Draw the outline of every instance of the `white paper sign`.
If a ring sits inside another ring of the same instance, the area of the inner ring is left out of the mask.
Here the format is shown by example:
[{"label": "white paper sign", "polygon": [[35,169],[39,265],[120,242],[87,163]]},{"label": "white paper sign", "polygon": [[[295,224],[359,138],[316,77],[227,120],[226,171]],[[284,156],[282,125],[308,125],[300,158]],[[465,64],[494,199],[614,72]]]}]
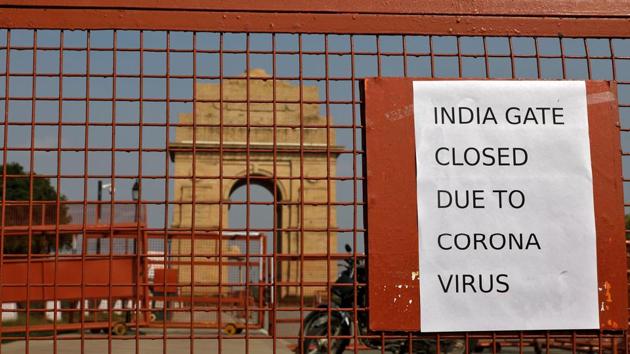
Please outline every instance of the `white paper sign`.
[{"label": "white paper sign", "polygon": [[423,332],[452,331],[563,329],[599,329],[595,224],[585,81],[416,81],[413,86],[417,175],[420,277],[421,327]]}]

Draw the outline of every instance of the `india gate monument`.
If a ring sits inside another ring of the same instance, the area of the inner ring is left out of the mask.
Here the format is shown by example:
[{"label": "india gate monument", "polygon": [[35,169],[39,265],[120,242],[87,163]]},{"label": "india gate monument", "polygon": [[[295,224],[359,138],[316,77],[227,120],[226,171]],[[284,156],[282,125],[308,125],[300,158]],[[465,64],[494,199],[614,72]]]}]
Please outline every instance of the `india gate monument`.
[{"label": "india gate monument", "polygon": [[[273,236],[276,240],[276,268],[273,272],[276,284],[288,283],[292,286],[280,286],[277,296],[296,296],[300,294],[298,283],[327,282],[327,267],[331,280],[335,280],[336,262],[326,265],[326,261],[308,259],[308,255],[323,255],[337,252],[336,227],[336,212],[334,206],[325,205],[335,202],[336,194],[335,185],[336,161],[340,148],[335,145],[335,135],[326,116],[320,113],[320,105],[316,103],[299,104],[301,95],[303,102],[319,102],[318,87],[302,85],[280,80],[273,80],[263,69],[254,69],[250,71],[249,91],[246,78],[224,79],[222,87],[219,83],[196,84],[196,97],[195,130],[193,130],[193,112],[180,114],[178,123],[191,126],[177,126],[174,140],[169,143],[176,177],[174,187],[175,204],[172,225],[174,229],[191,227],[193,220],[193,181],[187,177],[197,176],[194,187],[195,229],[210,230],[228,229],[229,196],[239,187],[249,182],[264,187],[276,196],[276,234],[265,232],[268,243],[273,244]],[[219,267],[215,264],[196,265],[193,273],[190,265],[179,266],[179,283],[194,282],[205,286],[195,287],[194,294],[212,294],[218,291]],[[172,241],[171,256],[182,259],[180,264],[190,263],[191,241],[187,239],[177,239]],[[195,238],[195,254],[219,254],[218,242],[214,239]],[[222,263],[233,253],[245,257],[246,250],[222,241]],[[197,257],[194,262],[219,262],[218,257]],[[305,296],[312,296],[319,288],[305,286],[302,291]],[[229,271],[222,269],[222,281],[226,284]],[[180,292],[190,294],[191,288],[182,288]],[[193,141],[195,148],[195,163],[193,167]],[[222,90],[224,102],[218,102]],[[299,261],[302,254],[306,256],[305,260]],[[268,257],[269,267],[274,262]]]}]

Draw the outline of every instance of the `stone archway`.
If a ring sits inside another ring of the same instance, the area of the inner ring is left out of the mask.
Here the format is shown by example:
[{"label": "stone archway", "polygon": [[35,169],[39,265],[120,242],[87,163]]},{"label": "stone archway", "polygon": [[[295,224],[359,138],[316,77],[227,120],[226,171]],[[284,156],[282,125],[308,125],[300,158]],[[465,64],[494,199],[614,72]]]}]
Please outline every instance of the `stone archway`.
[{"label": "stone archway", "polygon": [[[277,253],[278,254],[282,253],[282,227],[283,223],[282,216],[283,200],[282,191],[278,185],[273,180],[273,179],[263,175],[255,175],[252,181],[250,177],[249,184],[250,188],[261,187],[270,195],[271,199],[264,202],[275,202],[275,207],[271,204],[271,216],[264,227],[267,238],[267,254]],[[230,188],[228,194],[228,198],[231,202],[235,202],[234,195],[241,188],[245,189],[248,184],[248,178],[244,177],[233,184]],[[282,280],[282,271],[281,264],[275,264],[271,276],[276,280]],[[228,206],[228,223],[231,229],[235,228],[234,223],[232,209],[234,205]],[[261,201],[251,194],[252,201],[256,202]],[[258,227],[254,226],[250,226],[251,230],[257,231]],[[238,229],[246,228],[242,222]],[[252,205],[249,208],[254,209],[260,205]],[[246,198],[242,198],[237,202],[245,202]],[[272,259],[265,260],[270,264]],[[256,214],[254,210],[249,213]],[[266,231],[270,229],[276,229],[272,231]]]},{"label": "stone archway", "polygon": [[[341,148],[335,145],[335,134],[326,117],[321,115],[318,103],[300,103],[319,101],[318,87],[312,86],[298,86],[286,81],[272,80],[263,70],[255,69],[250,72],[249,91],[246,78],[224,79],[222,87],[218,84],[197,84],[197,102],[194,118],[197,125],[193,139],[193,113],[180,114],[175,141],[168,144],[175,167],[175,206],[172,227],[177,228],[188,228],[192,225],[193,175],[194,169],[195,228],[222,231],[228,224],[228,211],[226,203],[220,206],[220,201],[228,201],[232,186],[250,176],[250,180],[262,177],[273,182],[282,196],[280,213],[278,261],[282,272],[280,279],[295,284],[302,282],[324,282],[335,277],[337,264],[327,265],[325,260],[303,260],[300,255],[335,253],[337,248],[336,226],[335,195],[336,160]],[[195,282],[216,282],[219,278],[214,270],[204,271],[195,269]],[[175,241],[171,252],[182,254],[190,253],[190,240]],[[181,266],[180,282],[192,281],[189,267]],[[279,294],[298,295],[301,287],[295,285],[280,290]],[[196,249],[212,253],[213,245],[196,242]],[[318,289],[305,287],[302,294],[309,295]],[[193,140],[195,149],[195,161],[193,169]],[[223,92],[223,102],[219,102],[219,92]],[[245,103],[247,99],[256,103]]]}]

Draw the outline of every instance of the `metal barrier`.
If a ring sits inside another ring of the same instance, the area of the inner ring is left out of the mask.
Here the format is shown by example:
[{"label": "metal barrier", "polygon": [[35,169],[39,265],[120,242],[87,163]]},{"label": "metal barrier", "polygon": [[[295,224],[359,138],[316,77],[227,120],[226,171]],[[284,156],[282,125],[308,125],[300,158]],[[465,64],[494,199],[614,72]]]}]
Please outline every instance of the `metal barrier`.
[{"label": "metal barrier", "polygon": [[[270,302],[271,294],[265,293],[265,285],[269,280],[269,274],[267,270],[266,243],[265,234],[224,234],[220,236],[216,233],[195,235],[195,239],[213,243],[214,250],[222,247],[227,251],[223,258],[215,257],[208,257],[202,260],[190,260],[183,255],[170,253],[168,261],[165,257],[149,257],[147,268],[154,268],[154,277],[149,276],[149,301],[153,310],[149,327],[186,328],[202,328],[221,329],[230,334],[239,334],[246,328],[256,330],[264,328],[265,313],[264,309]],[[185,277],[192,262],[196,272],[207,275],[203,282],[199,282],[196,286],[207,286],[206,292],[194,294],[189,287],[181,285],[180,274]],[[168,240],[189,239],[190,234],[175,231],[168,235]],[[148,238],[164,239],[163,235],[149,233]],[[248,258],[246,249],[253,253]]]},{"label": "metal barrier", "polygon": [[[344,258],[356,263],[366,258],[364,212],[369,199],[365,192],[361,79],[378,75],[434,78],[601,79],[617,81],[623,147],[627,150],[630,112],[630,8],[626,1],[557,1],[415,2],[302,1],[162,2],[11,0],[0,2],[0,110],[2,157],[2,215],[0,233],[1,353],[133,353],[286,353],[302,349],[301,322],[321,304],[334,305],[330,290]],[[382,345],[373,351],[384,353],[387,342],[397,341],[412,347],[421,339],[438,344],[456,338],[466,343],[464,350],[515,351],[628,352],[627,332],[561,331],[420,334],[360,331],[358,324],[369,311],[369,305],[347,308],[355,323],[351,334],[319,338],[348,341],[347,351],[363,351],[365,339]],[[96,190],[98,180],[108,184],[108,194]],[[365,284],[356,279],[351,285],[356,295]]]},{"label": "metal barrier", "polygon": [[[110,252],[108,246],[97,249],[96,245],[107,233],[85,236],[81,253],[58,257],[43,256],[29,261],[19,257],[5,260],[2,268],[3,290],[0,304],[25,304],[27,308],[4,312],[12,314],[15,319],[26,314],[53,314],[49,323],[27,324],[18,321],[3,323],[0,333],[15,333],[88,329],[94,332],[110,329],[119,336],[126,333],[128,327],[132,327],[203,328],[223,329],[230,334],[241,333],[244,328],[262,329],[264,324],[264,307],[270,300],[264,290],[264,285],[269,275],[267,271],[264,235],[225,234],[220,237],[217,233],[197,235],[196,238],[226,245],[229,252],[225,260],[214,259],[208,260],[180,261],[181,255],[159,253],[146,256],[139,256],[144,252],[136,253],[136,238],[124,233],[114,233]],[[212,290],[199,294],[191,294],[189,287],[182,287],[178,279],[180,274],[185,274],[180,267],[194,263],[198,272],[209,274],[211,278],[203,285],[212,286]],[[138,244],[142,250],[150,239],[168,240],[189,239],[190,235],[180,231],[173,231],[166,236],[154,233],[142,235]],[[256,250],[257,260],[245,258],[246,248]],[[219,267],[223,269],[222,290],[218,292],[218,280]],[[193,315],[192,310],[206,314],[204,320]],[[53,303],[52,307],[36,308],[41,302]],[[245,274],[249,274],[249,289],[246,289]],[[243,310],[247,307],[251,308],[248,313]],[[90,240],[96,241],[90,248]],[[61,306],[62,300],[67,306]]]}]

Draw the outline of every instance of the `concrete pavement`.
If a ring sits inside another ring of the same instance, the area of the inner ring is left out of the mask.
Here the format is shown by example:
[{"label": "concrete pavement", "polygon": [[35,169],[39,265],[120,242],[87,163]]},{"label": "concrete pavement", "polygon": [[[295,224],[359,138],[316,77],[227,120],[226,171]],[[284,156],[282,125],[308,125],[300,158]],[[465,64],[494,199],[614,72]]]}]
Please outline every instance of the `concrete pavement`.
[{"label": "concrete pavement", "polygon": [[[56,345],[56,353],[65,354],[99,354],[103,353],[124,354],[165,354],[198,353],[209,354],[213,353],[228,354],[248,353],[255,354],[293,354],[289,347],[291,343],[281,339],[276,339],[274,349],[274,340],[270,338],[256,338],[256,336],[266,336],[261,331],[253,331],[247,341],[243,335],[222,338],[221,343],[216,339],[203,339],[197,338],[193,340],[180,338],[189,335],[187,330],[167,330],[167,339],[147,339],[153,336],[162,336],[162,330],[142,330],[143,334],[138,341],[132,336],[127,338],[113,337],[111,344],[111,352],[108,339],[72,339],[77,337],[77,333],[60,335],[55,344],[54,340],[32,337],[29,341],[28,353],[33,354],[54,354]],[[27,352],[24,341],[2,343],[1,354],[22,354]],[[196,331],[196,336],[216,336],[218,332],[209,330],[207,331]],[[191,341],[194,345],[191,352]]]}]

